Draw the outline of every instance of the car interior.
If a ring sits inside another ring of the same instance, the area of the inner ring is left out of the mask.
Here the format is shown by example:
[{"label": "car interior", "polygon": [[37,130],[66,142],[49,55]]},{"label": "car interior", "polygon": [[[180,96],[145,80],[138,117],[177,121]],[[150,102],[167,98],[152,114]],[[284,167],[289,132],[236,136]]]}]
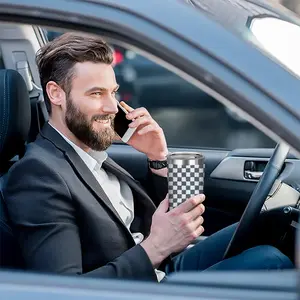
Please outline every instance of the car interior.
[{"label": "car interior", "polygon": [[[5,205],[2,193],[5,182],[7,172],[14,162],[22,158],[26,145],[34,140],[40,129],[48,119],[48,114],[43,99],[37,67],[35,63],[35,54],[41,45],[46,41],[43,30],[34,26],[25,25],[0,23],[0,61],[1,65],[0,76],[0,118],[1,122],[0,153],[0,236],[1,243],[0,252],[0,268],[19,269],[25,268],[19,246],[14,236]],[[189,144],[169,147],[170,152],[177,151],[199,151],[205,155],[205,180],[204,189],[206,196],[205,225],[205,236],[200,238],[199,242],[204,238],[225,227],[239,221],[256,186],[256,185],[273,153],[273,148],[220,149],[197,146],[191,147]],[[282,230],[282,237],[279,247],[295,262],[295,234],[299,213],[300,179],[299,181],[300,162],[294,154],[289,153],[279,175],[264,204],[261,214],[265,216],[257,226],[264,226],[264,222],[269,222]],[[146,157],[125,144],[118,143],[111,146],[108,151],[109,155],[135,178],[142,182],[146,179],[147,169]],[[207,122],[215,122],[215,120],[207,120]]]}]

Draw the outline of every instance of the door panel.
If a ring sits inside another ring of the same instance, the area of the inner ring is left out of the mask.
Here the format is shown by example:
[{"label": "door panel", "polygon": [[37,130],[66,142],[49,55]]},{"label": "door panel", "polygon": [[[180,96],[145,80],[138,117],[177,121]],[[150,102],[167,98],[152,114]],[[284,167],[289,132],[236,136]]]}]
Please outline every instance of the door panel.
[{"label": "door panel", "polygon": [[[206,196],[205,202],[206,210],[204,215],[205,221],[205,234],[208,235],[239,220],[258,181],[245,178],[243,173],[245,162],[250,161],[267,162],[272,153],[272,149],[236,150],[231,152],[215,150],[187,149],[183,149],[187,151],[199,151],[203,153],[205,157],[205,184],[204,189]],[[147,161],[145,155],[138,152],[128,145],[116,144],[110,147],[108,153],[112,158],[134,176],[137,180],[142,181],[145,179],[147,171]],[[295,159],[292,155],[287,160],[286,165],[280,176],[286,183],[300,190],[296,179],[300,169],[300,161]],[[184,150],[177,148],[169,148],[169,152],[180,151]]]}]

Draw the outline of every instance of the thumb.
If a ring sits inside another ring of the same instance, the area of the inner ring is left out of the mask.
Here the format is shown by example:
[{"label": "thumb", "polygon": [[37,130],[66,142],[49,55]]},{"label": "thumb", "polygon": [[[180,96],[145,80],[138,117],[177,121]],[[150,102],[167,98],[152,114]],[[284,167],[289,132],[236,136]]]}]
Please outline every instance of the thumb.
[{"label": "thumb", "polygon": [[160,203],[156,211],[158,212],[165,213],[168,211],[169,205],[169,203],[168,194],[165,199]]}]

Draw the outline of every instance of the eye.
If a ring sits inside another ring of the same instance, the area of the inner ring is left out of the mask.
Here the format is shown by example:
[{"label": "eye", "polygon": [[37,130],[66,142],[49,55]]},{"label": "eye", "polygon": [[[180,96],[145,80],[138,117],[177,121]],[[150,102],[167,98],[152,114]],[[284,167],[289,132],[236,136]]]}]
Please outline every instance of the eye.
[{"label": "eye", "polygon": [[116,90],[112,92],[112,95],[115,95],[119,92]]},{"label": "eye", "polygon": [[93,92],[92,95],[101,96],[102,94],[102,92],[98,92],[100,91],[96,92]]}]

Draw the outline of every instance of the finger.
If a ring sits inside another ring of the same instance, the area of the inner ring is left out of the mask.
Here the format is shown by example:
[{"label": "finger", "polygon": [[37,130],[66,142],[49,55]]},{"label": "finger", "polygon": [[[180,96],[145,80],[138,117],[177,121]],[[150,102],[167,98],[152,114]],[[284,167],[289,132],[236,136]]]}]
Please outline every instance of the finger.
[{"label": "finger", "polygon": [[131,120],[134,119],[144,116],[150,116],[149,112],[143,107],[135,109],[126,115],[127,119]]},{"label": "finger", "polygon": [[123,101],[121,101],[120,104],[123,108],[126,108],[124,109],[128,111],[126,112],[132,112],[134,109]]},{"label": "finger", "polygon": [[159,126],[153,124],[149,124],[151,125],[148,125],[144,127],[140,130],[138,132],[139,135],[143,135],[148,133],[151,132],[155,132],[160,133],[161,129]]},{"label": "finger", "polygon": [[203,204],[199,204],[199,205],[195,207],[195,208],[191,210],[187,213],[186,212],[188,219],[193,220],[197,218],[203,214],[205,210],[205,208]]},{"label": "finger", "polygon": [[204,223],[204,218],[201,216],[200,216],[192,222],[192,225],[194,229],[195,230]]},{"label": "finger", "polygon": [[154,123],[154,120],[149,116],[143,116],[139,118],[134,120],[133,122],[129,124],[129,127],[134,128],[136,128],[140,126],[141,125],[147,125],[151,123]]},{"label": "finger", "polygon": [[204,228],[201,224],[194,232],[194,234],[193,234],[195,238],[196,238],[203,234],[204,230]]},{"label": "finger", "polygon": [[172,213],[179,214],[186,213],[188,212],[196,206],[202,203],[205,199],[205,198],[204,194],[202,194],[192,197],[181,204],[172,210],[174,212]]}]

